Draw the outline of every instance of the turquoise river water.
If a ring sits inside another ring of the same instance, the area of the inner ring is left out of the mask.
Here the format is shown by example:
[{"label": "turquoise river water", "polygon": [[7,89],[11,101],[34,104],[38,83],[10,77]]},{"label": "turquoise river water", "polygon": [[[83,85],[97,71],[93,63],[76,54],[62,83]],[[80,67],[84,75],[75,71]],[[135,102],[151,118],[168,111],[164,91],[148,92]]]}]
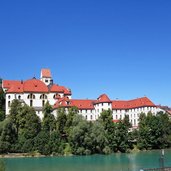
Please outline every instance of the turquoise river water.
[{"label": "turquoise river water", "polygon": [[[127,154],[115,154],[106,156],[106,155],[81,156],[65,157],[54,157],[32,158],[11,158],[3,159],[5,162],[7,171],[138,171],[143,168],[150,168],[159,167],[160,165],[159,158],[160,160],[161,151],[150,151],[146,152],[142,152]],[[165,162],[165,166],[171,166],[171,150],[165,150],[164,160]]]}]

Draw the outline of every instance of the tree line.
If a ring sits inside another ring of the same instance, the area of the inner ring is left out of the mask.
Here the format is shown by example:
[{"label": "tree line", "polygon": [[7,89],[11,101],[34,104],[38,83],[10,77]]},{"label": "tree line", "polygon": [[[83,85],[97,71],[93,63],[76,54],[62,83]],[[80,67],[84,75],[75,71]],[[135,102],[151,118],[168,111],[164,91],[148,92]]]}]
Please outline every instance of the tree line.
[{"label": "tree line", "polygon": [[171,147],[171,122],[169,119],[167,114],[163,113],[159,113],[155,116],[150,113],[148,115],[142,114],[140,115],[139,128],[130,132],[131,125],[129,122],[129,118],[127,115],[121,122],[121,120],[117,123],[113,123],[112,118],[112,111],[108,110],[102,112],[98,120],[92,122],[88,121],[78,114],[78,109],[75,107],[69,108],[67,114],[64,108],[59,108],[57,111],[57,115],[56,119],[52,113],[53,109],[51,105],[47,102],[43,109],[43,119],[41,120],[36,114],[35,110],[19,100],[14,100],[11,104],[9,117],[8,116],[0,122],[0,153],[38,153],[44,155],[79,155],[102,154],[110,154],[116,152],[128,152],[135,148],[142,150],[158,149]]}]

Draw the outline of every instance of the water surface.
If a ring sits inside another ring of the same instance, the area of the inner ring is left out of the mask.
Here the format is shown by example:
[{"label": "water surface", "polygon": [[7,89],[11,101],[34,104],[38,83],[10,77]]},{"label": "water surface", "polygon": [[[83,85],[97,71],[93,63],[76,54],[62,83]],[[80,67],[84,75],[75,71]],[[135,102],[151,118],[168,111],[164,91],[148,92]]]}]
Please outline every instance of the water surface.
[{"label": "water surface", "polygon": [[[143,168],[149,168],[158,167],[160,166],[160,162],[159,162],[161,151],[150,151],[146,152],[141,152],[130,154],[115,154],[106,156],[104,155],[83,156],[65,157],[56,157],[34,158],[11,158],[5,159],[5,160],[7,171],[138,171]],[[171,166],[171,150],[165,150],[165,166]]]}]

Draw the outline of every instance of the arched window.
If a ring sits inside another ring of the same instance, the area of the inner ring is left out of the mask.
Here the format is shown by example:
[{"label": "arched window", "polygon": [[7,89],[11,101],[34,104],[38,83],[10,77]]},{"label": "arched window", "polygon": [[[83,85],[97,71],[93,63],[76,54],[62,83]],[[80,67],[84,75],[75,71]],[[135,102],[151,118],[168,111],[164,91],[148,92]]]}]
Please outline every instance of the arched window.
[{"label": "arched window", "polygon": [[8,99],[10,99],[11,98],[9,94]]},{"label": "arched window", "polygon": [[47,99],[47,95],[43,94],[41,96],[40,94],[40,99]]},{"label": "arched window", "polygon": [[32,108],[33,104],[33,100],[30,100],[30,105]]},{"label": "arched window", "polygon": [[44,99],[43,101],[42,99],[42,107],[44,107],[45,103]]},{"label": "arched window", "polygon": [[19,101],[21,98],[20,94],[18,97]]},{"label": "arched window", "polygon": [[8,107],[10,107],[10,101],[8,101]]},{"label": "arched window", "polygon": [[35,99],[35,95],[34,94],[30,94],[26,97],[29,99]]}]

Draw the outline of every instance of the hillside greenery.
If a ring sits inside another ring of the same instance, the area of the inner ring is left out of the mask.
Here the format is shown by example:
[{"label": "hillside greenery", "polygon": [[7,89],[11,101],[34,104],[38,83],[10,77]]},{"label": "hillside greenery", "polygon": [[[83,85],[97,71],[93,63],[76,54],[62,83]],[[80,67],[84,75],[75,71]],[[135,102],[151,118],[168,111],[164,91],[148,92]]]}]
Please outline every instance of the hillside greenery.
[{"label": "hillside greenery", "polygon": [[44,105],[43,112],[44,116],[42,120],[37,116],[35,110],[27,105],[17,100],[13,100],[11,107],[9,116],[1,120],[0,125],[0,154],[9,153],[39,153],[43,155],[79,155],[102,154],[108,154],[116,152],[121,152],[123,153],[128,152],[136,146],[139,150],[146,150],[166,148],[171,147],[171,122],[169,119],[167,114],[159,112],[155,117],[150,113],[146,115],[142,113],[140,117],[139,129],[130,131],[131,125],[129,122],[129,117],[127,116],[121,121],[117,123],[113,123],[112,118],[112,111],[108,110],[102,112],[98,120],[91,122],[85,120],[82,116],[78,114],[78,109],[75,107],[69,108],[68,113],[62,108],[58,108],[57,115],[56,119],[52,113],[53,109],[48,102]]}]

